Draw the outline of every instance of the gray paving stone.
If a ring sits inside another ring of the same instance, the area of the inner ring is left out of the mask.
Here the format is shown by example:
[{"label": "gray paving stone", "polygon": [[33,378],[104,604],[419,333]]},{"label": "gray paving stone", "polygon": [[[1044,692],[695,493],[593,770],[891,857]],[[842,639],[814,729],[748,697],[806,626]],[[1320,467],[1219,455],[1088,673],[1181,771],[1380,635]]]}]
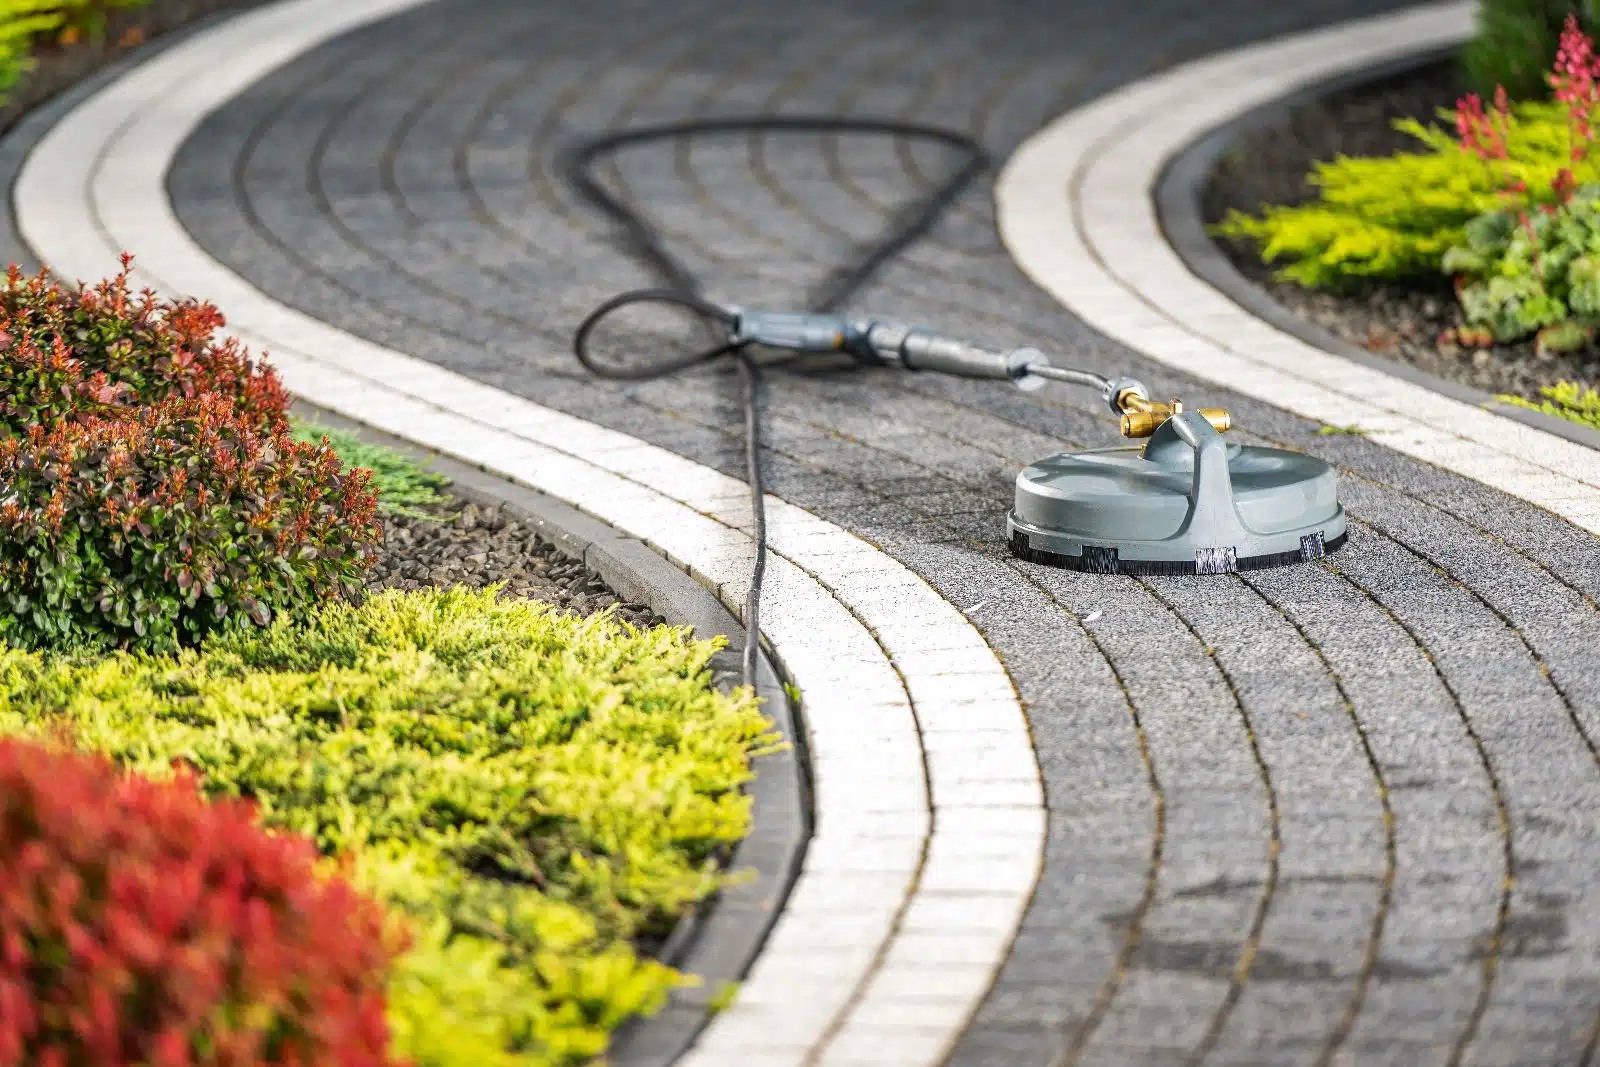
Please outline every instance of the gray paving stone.
[{"label": "gray paving stone", "polygon": [[[1011,955],[950,1065],[1153,1067],[1178,1063],[1426,1067],[1451,1061],[1493,1067],[1576,1067],[1600,1005],[1600,765],[1590,744],[1600,729],[1600,553],[1593,539],[1547,514],[1356,437],[1317,437],[1314,424],[1140,360],[1078,323],[1017,273],[997,241],[990,188],[980,184],[852,305],[1010,345],[1036,343],[1062,363],[1141,375],[1157,392],[1231,407],[1242,436],[1314,451],[1339,465],[1356,532],[1330,564],[1213,581],[1103,579],[1018,564],[1005,552],[1003,515],[1017,467],[1053,449],[1116,444],[1114,425],[1093,395],[845,369],[768,371],[763,465],[771,491],[884,547],[967,612],[1008,666],[1027,709],[1051,813],[1042,878]],[[563,182],[559,160],[582,135],[695,114],[845,112],[960,125],[1002,157],[1049,117],[1131,78],[1244,41],[1395,5],[1394,0],[1295,2],[1160,0],[1122,8],[1023,0],[974,5],[947,0],[808,0],[780,6],[597,0],[578,6],[471,0],[420,10],[340,39],[275,73],[207,120],[180,155],[169,182],[179,217],[209,251],[274,297],[360,335],[743,476],[739,376],[704,372],[658,382],[610,384],[587,379],[569,356],[570,330],[602,298],[654,280]],[[663,224],[714,296],[792,306],[950,164],[929,145],[791,136],[639,147],[603,175]]]}]

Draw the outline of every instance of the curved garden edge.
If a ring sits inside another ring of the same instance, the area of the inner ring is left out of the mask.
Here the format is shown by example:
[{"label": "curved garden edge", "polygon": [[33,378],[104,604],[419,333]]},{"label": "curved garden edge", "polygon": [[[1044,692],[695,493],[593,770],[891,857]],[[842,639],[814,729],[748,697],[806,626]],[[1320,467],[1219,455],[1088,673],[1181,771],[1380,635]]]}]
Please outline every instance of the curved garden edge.
[{"label": "curved garden edge", "polygon": [[[631,1021],[618,1030],[606,1058],[617,1067],[665,1067],[686,1052],[710,1017],[712,1000],[724,983],[738,981],[753,963],[799,871],[810,832],[810,806],[801,728],[779,672],[763,649],[756,686],[763,708],[790,748],[759,760],[748,792],[752,802],[752,829],[733,854],[730,870],[751,872],[747,879],[724,890],[681,921],[662,949],[662,961],[702,980],[699,986],[675,991],[668,1005],[655,1015]],[[728,645],[711,660],[719,688],[737,685],[745,630],[713,593],[639,540],[546,495],[298,399],[293,410],[320,425],[342,429],[422,463],[450,480],[451,494],[474,503],[498,505],[537,527],[542,538],[599,574],[610,588],[632,602],[644,603],[674,626],[691,626],[700,640],[723,635]]]},{"label": "curved garden edge", "polygon": [[1308,421],[1359,432],[1374,444],[1466,478],[1543,509],[1590,533],[1600,533],[1600,450],[1394,373],[1391,365],[1347,358],[1270,324],[1194,273],[1170,244],[1157,216],[1154,191],[1168,163],[1211,129],[1329,77],[1460,43],[1473,33],[1476,8],[1472,0],[1442,0],[1224,52],[1123,87],[1048,123],[1015,152],[1000,174],[996,197],[1002,239],[1023,273],[1099,333],[1195,379]]},{"label": "curved garden edge", "polygon": [[[662,950],[663,961],[702,980],[700,986],[676,991],[668,1005],[652,1017],[630,1021],[616,1032],[608,1059],[619,1067],[664,1067],[687,1052],[711,1016],[711,999],[723,983],[739,980],[755,960],[800,869],[811,830],[810,795],[803,748],[804,734],[779,673],[763,650],[756,689],[764,710],[791,748],[760,759],[751,785],[752,831],[735,851],[730,868],[752,872],[752,878],[725,890],[680,922]],[[674,626],[692,626],[698,637],[726,636],[729,648],[712,660],[720,687],[733,685],[745,630],[713,593],[640,541],[551,497],[296,399],[294,411],[419,460],[450,480],[452,493],[468,501],[498,504],[537,526],[542,536],[566,555],[598,572],[610,587],[632,601],[645,603]],[[0,187],[11,190],[32,148],[61,118],[134,67],[239,13],[235,4],[203,16],[113,58],[30,110],[0,136]],[[35,272],[40,264],[18,232],[15,204],[8,194],[0,214],[0,259]]]},{"label": "curved garden edge", "polygon": [[1600,449],[1600,430],[1541,412],[1504,403],[1489,393],[1434,375],[1405,363],[1380,357],[1295,314],[1237,270],[1207,231],[1202,204],[1205,187],[1218,162],[1244,134],[1268,126],[1299,107],[1342,92],[1413,70],[1455,54],[1456,47],[1429,47],[1406,56],[1332,76],[1247,111],[1207,131],[1167,161],[1158,178],[1152,196],[1162,233],[1183,264],[1194,274],[1243,309],[1273,327],[1338,356],[1587,447]]}]

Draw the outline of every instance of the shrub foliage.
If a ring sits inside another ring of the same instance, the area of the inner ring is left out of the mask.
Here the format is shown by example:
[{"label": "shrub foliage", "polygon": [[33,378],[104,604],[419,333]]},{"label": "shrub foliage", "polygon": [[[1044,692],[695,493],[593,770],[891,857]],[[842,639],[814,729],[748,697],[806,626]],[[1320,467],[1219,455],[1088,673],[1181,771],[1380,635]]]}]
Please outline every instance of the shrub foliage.
[{"label": "shrub foliage", "polygon": [[1463,60],[1469,78],[1479,93],[1488,97],[1502,86],[1513,99],[1540,99],[1549,95],[1546,73],[1556,59],[1563,27],[1569,18],[1576,18],[1583,29],[1591,33],[1600,27],[1600,3],[1595,0],[1478,0],[1478,31],[1465,49]]},{"label": "shrub foliage", "polygon": [[354,592],[379,536],[366,470],[343,471],[332,449],[293,441],[286,429],[270,432],[256,429],[219,393],[192,399],[169,399],[120,420],[94,418],[35,427],[24,437],[0,438],[0,593],[8,610],[0,616],[0,637],[26,647],[121,644],[147,650],[167,650],[213,634],[266,623],[279,612],[304,608],[321,598]]},{"label": "shrub foliage", "polygon": [[[1318,199],[1302,205],[1265,207],[1258,218],[1233,211],[1212,231],[1222,236],[1256,242],[1264,262],[1282,264],[1279,277],[1310,288],[1345,289],[1376,281],[1394,282],[1439,277],[1445,252],[1463,240],[1467,224],[1482,213],[1504,209],[1503,182],[1507,170],[1531,190],[1549,190],[1564,169],[1572,169],[1578,182],[1596,182],[1600,173],[1590,161],[1573,169],[1570,157],[1570,133],[1565,108],[1552,102],[1510,105],[1515,120],[1507,141],[1507,160],[1502,168],[1465,149],[1451,132],[1411,120],[1397,120],[1396,127],[1416,137],[1421,151],[1384,157],[1344,157],[1315,164],[1309,180],[1318,190]],[[1543,202],[1554,200],[1554,193],[1545,192]],[[1454,122],[1456,111],[1440,116]]]},{"label": "shrub foliage", "polygon": [[1447,252],[1443,268],[1460,276],[1459,296],[1466,322],[1485,327],[1497,341],[1514,341],[1539,333],[1542,348],[1565,351],[1582,347],[1600,323],[1600,187],[1586,187],[1558,212],[1536,212],[1522,219],[1509,210],[1482,215],[1467,227],[1464,242]]},{"label": "shrub foliage", "polygon": [[1537,402],[1519,396],[1502,395],[1497,398],[1501,401],[1579,423],[1600,430],[1600,394],[1593,386],[1574,382],[1560,382],[1554,385],[1541,388]]},{"label": "shrub foliage", "polygon": [[163,783],[121,774],[108,761],[0,739],[0,989],[0,1063],[64,1067],[333,1065],[360,1067],[388,1064],[385,986],[393,956],[403,947],[377,907],[340,879],[319,877],[310,841],[290,835],[269,835],[256,826],[246,805],[236,802],[206,804],[187,777]]},{"label": "shrub foliage", "polygon": [[287,395],[271,370],[255,364],[235,341],[214,338],[223,317],[207,303],[161,301],[149,292],[131,293],[127,257],[120,274],[93,287],[65,288],[41,276],[25,279],[13,268],[0,291],[0,592],[0,639],[23,647],[108,646],[160,651],[196,642],[211,633],[265,624],[275,615],[356,590],[381,536],[368,470],[343,470],[335,449],[294,439],[286,413]]},{"label": "shrub foliage", "polygon": [[1398,124],[1430,149],[1429,154],[1402,154],[1384,159],[1342,159],[1318,166],[1319,203],[1267,209],[1259,219],[1234,213],[1217,229],[1222,235],[1258,241],[1265,260],[1291,259],[1279,275],[1311,287],[1338,287],[1375,279],[1391,281],[1442,273],[1453,276],[1467,326],[1454,332],[1471,343],[1513,342],[1537,333],[1541,349],[1574,349],[1589,343],[1600,324],[1600,179],[1594,154],[1596,113],[1600,108],[1600,61],[1576,17],[1568,15],[1545,83],[1553,90],[1553,101],[1512,105],[1509,93],[1500,87],[1488,107],[1475,93],[1462,98],[1453,114],[1454,135],[1410,121]]},{"label": "shrub foliage", "polygon": [[93,40],[104,34],[109,9],[143,7],[149,0],[0,0],[0,98],[33,68],[33,50],[40,41],[77,39],[86,36]]},{"label": "shrub foliage", "polygon": [[1515,341],[1537,332],[1541,349],[1576,349],[1586,344],[1600,320],[1600,186],[1581,184],[1577,173],[1591,169],[1595,114],[1600,105],[1600,63],[1576,19],[1569,16],[1549,81],[1565,114],[1567,159],[1545,186],[1533,186],[1515,166],[1510,145],[1519,125],[1502,90],[1488,110],[1475,95],[1463,99],[1457,112],[1461,146],[1497,172],[1505,208],[1481,215],[1465,228],[1462,241],[1446,252],[1441,268],[1454,275],[1466,322],[1500,341]]},{"label": "shrub foliage", "polygon": [[68,725],[78,743],[139,772],[162,778],[176,756],[196,767],[208,795],[253,798],[266,826],[306,834],[328,855],[350,859],[357,884],[411,918],[416,943],[397,963],[389,998],[396,1052],[426,1067],[574,1067],[601,1053],[619,1022],[657,1007],[679,976],[637,954],[636,945],[661,938],[687,909],[725,882],[716,862],[749,828],[748,761],[775,741],[748,692],[726,697],[710,686],[706,667],[716,646],[668,628],[640,632],[608,618],[574,619],[541,605],[458,588],[452,591],[376,595],[360,605],[324,605],[305,622],[232,632],[170,657],[67,658],[0,650],[0,735],[39,734]]},{"label": "shrub foliage", "polygon": [[124,256],[122,272],[91,287],[63,287],[43,274],[27,278],[13,265],[0,289],[0,437],[24,434],[30,427],[90,417],[113,418],[137,413],[141,408],[166,400],[218,393],[231,399],[240,418],[264,430],[275,431],[284,427],[289,397],[271,369],[253,362],[235,339],[216,340],[215,333],[226,322],[215,306],[192,301],[168,302],[147,291],[133,292],[128,281],[133,257]]}]

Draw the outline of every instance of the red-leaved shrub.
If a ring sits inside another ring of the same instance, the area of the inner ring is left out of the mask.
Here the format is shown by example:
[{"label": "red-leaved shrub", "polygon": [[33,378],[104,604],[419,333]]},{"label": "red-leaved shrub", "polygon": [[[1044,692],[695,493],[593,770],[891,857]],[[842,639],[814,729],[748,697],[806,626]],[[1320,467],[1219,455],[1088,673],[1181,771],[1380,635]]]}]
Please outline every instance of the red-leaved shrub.
[{"label": "red-leaved shrub", "polygon": [[153,652],[193,644],[214,631],[266,624],[277,614],[354,592],[382,537],[368,470],[343,468],[332,448],[293,441],[286,427],[263,429],[224,395],[209,392],[192,399],[173,397],[111,419],[91,416],[29,429],[25,436],[0,437],[0,609],[0,638],[22,647],[103,646],[109,643]]},{"label": "red-leaved shrub", "polygon": [[213,334],[225,321],[215,306],[194,301],[166,302],[148,291],[131,292],[129,282],[132,256],[124,256],[122,272],[91,287],[65,288],[42,274],[25,278],[13,264],[0,289],[0,437],[25,433],[29,427],[85,417],[114,417],[171,398],[216,393],[232,398],[241,418],[269,431],[283,427],[289,398],[271,368],[254,363],[235,339],[215,340]]},{"label": "red-leaved shrub", "polygon": [[248,806],[238,801],[207,803],[184,774],[165,784],[121,773],[107,761],[7,739],[0,742],[0,1017],[0,1065],[7,1067],[382,1067],[389,1064],[384,992],[390,963],[403,948],[401,930],[343,880],[319,877],[311,842],[297,836],[268,834],[254,823]]}]

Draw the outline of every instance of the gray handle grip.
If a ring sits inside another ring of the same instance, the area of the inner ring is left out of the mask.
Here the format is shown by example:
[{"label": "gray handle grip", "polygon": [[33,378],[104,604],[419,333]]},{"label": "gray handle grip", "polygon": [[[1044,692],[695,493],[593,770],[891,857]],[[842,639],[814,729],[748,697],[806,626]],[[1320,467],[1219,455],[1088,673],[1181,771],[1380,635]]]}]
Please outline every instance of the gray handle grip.
[{"label": "gray handle grip", "polygon": [[738,341],[797,351],[837,351],[844,348],[849,327],[841,317],[823,314],[755,311],[739,311],[734,337]]},{"label": "gray handle grip", "polygon": [[798,351],[847,351],[864,362],[971,378],[1010,381],[1027,391],[1044,385],[1044,379],[1028,368],[1048,365],[1048,359],[1036,349],[1024,348],[1002,351],[894,323],[847,320],[838,316],[823,314],[735,310],[737,320],[733,340]]},{"label": "gray handle grip", "polygon": [[1044,381],[1029,373],[1029,368],[1050,362],[1038,349],[1012,349],[1007,352],[921,330],[908,330],[904,327],[875,323],[866,330],[866,342],[884,363],[898,363],[908,370],[953,374],[959,378],[983,378],[1014,382],[1025,389],[1037,389]]},{"label": "gray handle grip", "polygon": [[900,347],[904,364],[911,369],[933,371],[964,377],[986,379],[1010,379],[1021,375],[1023,365],[1014,358],[1015,354],[995,350],[960,340],[913,330],[906,336]]}]

